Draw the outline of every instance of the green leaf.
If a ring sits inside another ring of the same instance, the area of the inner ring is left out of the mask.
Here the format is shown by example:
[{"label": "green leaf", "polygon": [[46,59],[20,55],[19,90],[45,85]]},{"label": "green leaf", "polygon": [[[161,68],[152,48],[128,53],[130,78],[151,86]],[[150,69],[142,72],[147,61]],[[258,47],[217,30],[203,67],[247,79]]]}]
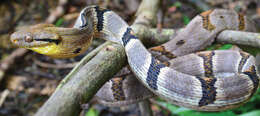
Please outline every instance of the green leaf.
[{"label": "green leaf", "polygon": [[166,108],[172,113],[170,114],[176,114],[174,115],[178,114],[176,115],[180,114],[179,115],[184,113],[187,112],[193,111],[193,110],[182,107],[179,107],[175,105],[162,101],[157,101],[157,103]]},{"label": "green leaf", "polygon": [[239,45],[239,49],[240,48],[244,51],[249,53],[255,56],[256,54],[260,52],[260,49],[255,47],[249,46]]},{"label": "green leaf", "polygon": [[180,2],[176,2],[172,5],[176,7],[177,7],[177,8],[182,6],[182,3]]},{"label": "green leaf", "polygon": [[255,110],[253,111],[239,115],[240,116],[260,116],[260,110]]},{"label": "green leaf", "polygon": [[212,44],[212,45],[206,48],[206,50],[215,50],[217,48],[217,44]]},{"label": "green leaf", "polygon": [[227,50],[231,48],[232,46],[232,44],[225,44],[223,45],[219,48],[217,49],[222,50]]},{"label": "green leaf", "polygon": [[92,106],[85,115],[86,116],[98,116],[98,113]]},{"label": "green leaf", "polygon": [[235,116],[237,115],[233,112],[229,110],[228,111],[220,112],[201,112],[197,111],[182,107],[179,107],[163,101],[158,101],[157,103],[166,108],[173,114],[171,115],[186,116]]},{"label": "green leaf", "polygon": [[212,45],[206,48],[206,50],[225,50],[229,49],[234,45],[230,44],[223,44],[225,45],[219,44],[212,44]]},{"label": "green leaf", "polygon": [[183,113],[180,115],[185,116],[235,116],[237,115],[232,112],[232,111],[218,112],[201,112],[195,111],[191,111],[189,112]]},{"label": "green leaf", "polygon": [[60,18],[56,21],[55,26],[61,26],[64,21],[64,19],[62,18]]},{"label": "green leaf", "polygon": [[184,15],[183,16],[183,21],[186,26],[190,21],[190,18],[188,16]]}]

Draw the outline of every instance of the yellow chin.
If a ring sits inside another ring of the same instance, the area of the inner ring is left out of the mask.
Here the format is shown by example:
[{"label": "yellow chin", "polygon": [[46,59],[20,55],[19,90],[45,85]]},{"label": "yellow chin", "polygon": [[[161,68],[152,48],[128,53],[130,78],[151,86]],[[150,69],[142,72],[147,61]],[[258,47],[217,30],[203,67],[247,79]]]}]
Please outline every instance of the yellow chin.
[{"label": "yellow chin", "polygon": [[56,45],[57,44],[53,44],[45,46],[40,46],[32,48],[29,48],[29,49],[34,51],[40,54],[46,55],[51,57],[54,58],[69,58],[74,57],[80,54],[81,53],[77,53],[73,54],[75,53],[72,54],[70,51],[62,49],[61,47]]},{"label": "yellow chin", "polygon": [[50,45],[46,46],[41,46],[30,48],[28,48],[38,53],[53,57],[57,56],[57,52],[58,54],[59,52],[58,46],[54,45]]}]

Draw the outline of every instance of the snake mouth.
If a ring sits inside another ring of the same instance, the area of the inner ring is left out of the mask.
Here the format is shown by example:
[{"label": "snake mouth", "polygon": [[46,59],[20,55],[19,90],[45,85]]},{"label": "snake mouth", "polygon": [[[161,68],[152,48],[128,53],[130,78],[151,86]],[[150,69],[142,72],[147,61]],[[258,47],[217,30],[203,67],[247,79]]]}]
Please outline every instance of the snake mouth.
[{"label": "snake mouth", "polygon": [[55,43],[56,44],[60,42],[60,40],[55,41],[55,40],[51,42],[47,40],[38,39],[34,40],[31,42],[26,42],[25,40],[17,38],[12,38],[11,36],[11,39],[10,39],[13,44],[22,48],[29,48],[27,49],[33,48],[42,47],[50,45],[51,43]]},{"label": "snake mouth", "polygon": [[52,39],[48,38],[44,38],[42,39],[33,39],[36,41],[47,42],[51,43],[55,43],[57,45],[62,41],[59,39]]}]

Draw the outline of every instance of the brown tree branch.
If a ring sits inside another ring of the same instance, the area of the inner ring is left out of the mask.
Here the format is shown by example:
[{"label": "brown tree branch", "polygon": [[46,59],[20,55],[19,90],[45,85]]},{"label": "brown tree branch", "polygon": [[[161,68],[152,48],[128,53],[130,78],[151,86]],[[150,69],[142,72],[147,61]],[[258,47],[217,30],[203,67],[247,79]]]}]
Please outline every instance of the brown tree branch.
[{"label": "brown tree branch", "polygon": [[35,116],[74,116],[79,114],[80,110],[80,105],[84,103],[89,101],[95,94],[104,83],[108,80],[119,70],[125,65],[126,61],[125,52],[124,54],[124,49],[121,45],[117,44],[113,44],[106,47],[106,48],[102,50],[91,60],[80,69],[77,74],[73,75],[73,77],[58,90],[53,93],[52,95],[38,111]]},{"label": "brown tree branch", "polygon": [[21,57],[26,53],[29,51],[27,49],[19,48],[17,49],[10,54],[9,56],[5,58],[1,61],[0,62],[0,82],[4,77],[5,71],[9,69],[15,62],[16,59]]},{"label": "brown tree branch", "polygon": [[[228,43],[233,44],[250,46],[258,48],[260,48],[260,33],[250,32],[239,31],[229,30],[225,30],[218,34],[216,38],[216,42],[221,43]],[[136,33],[140,39],[141,37],[145,45],[149,46],[158,45],[166,42],[169,41],[174,34],[178,33],[178,31],[173,29],[162,29],[162,32],[157,32],[157,29],[149,29],[145,30],[140,30]]]}]

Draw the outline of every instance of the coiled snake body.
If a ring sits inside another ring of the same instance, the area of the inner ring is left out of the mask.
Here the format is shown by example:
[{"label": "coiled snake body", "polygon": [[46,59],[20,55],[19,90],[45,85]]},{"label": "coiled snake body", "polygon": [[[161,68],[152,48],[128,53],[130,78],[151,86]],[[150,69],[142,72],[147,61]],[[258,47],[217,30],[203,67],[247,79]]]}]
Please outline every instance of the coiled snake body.
[{"label": "coiled snake body", "polygon": [[[28,48],[40,53],[59,58],[76,56],[83,52],[90,44],[93,36],[98,36],[114,42],[122,44],[125,48],[129,65],[139,81],[155,94],[167,100],[172,103],[197,110],[210,111],[218,111],[236,107],[247,101],[254,94],[258,87],[259,83],[259,74],[255,65],[255,61],[254,57],[247,53],[241,51],[225,50],[191,53],[202,49],[209,45],[214,41],[214,37],[221,31],[225,29],[244,30],[253,31],[253,26],[244,16],[232,11],[218,9],[205,12],[194,18],[187,27],[172,40],[162,45],[150,49],[153,53],[159,55],[159,59],[176,59],[170,60],[167,64],[162,63],[151,55],[132,31],[131,27],[116,14],[112,11],[100,8],[97,6],[89,6],[82,10],[73,28],[60,28],[49,25],[37,25],[28,30],[19,31],[12,34],[11,41],[21,47]],[[176,56],[182,56],[176,58]]]}]

